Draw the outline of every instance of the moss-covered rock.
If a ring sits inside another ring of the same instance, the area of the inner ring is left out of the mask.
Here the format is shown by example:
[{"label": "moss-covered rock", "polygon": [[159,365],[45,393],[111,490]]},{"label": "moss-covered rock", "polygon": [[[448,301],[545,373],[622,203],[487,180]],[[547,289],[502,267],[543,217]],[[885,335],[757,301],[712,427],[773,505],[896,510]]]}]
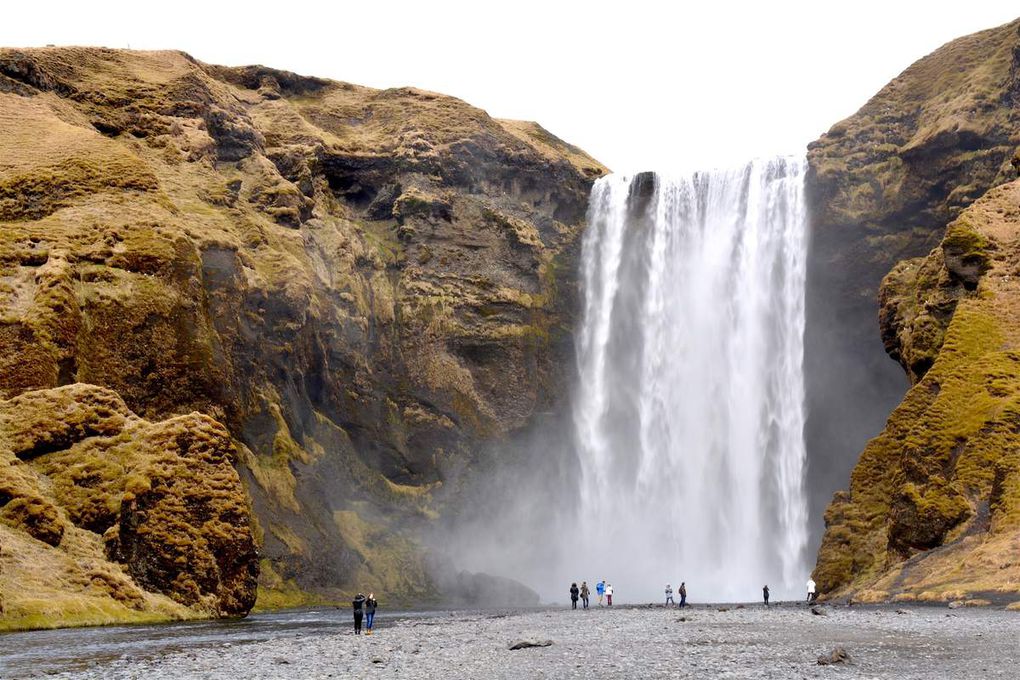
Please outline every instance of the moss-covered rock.
[{"label": "moss-covered rock", "polygon": [[[122,608],[154,616],[244,615],[254,606],[258,568],[249,504],[233,464],[234,445],[227,429],[207,416],[192,414],[152,423],[139,419],[112,390],[89,385],[76,385],[24,393],[0,404],[0,518],[22,545],[30,538],[48,547],[35,550],[38,577],[53,576],[45,586],[20,569],[19,556],[0,552],[0,580],[9,618],[3,627],[31,627],[45,613],[51,625],[110,622],[108,608]],[[98,608],[95,621],[77,609],[85,589],[89,601]],[[59,595],[54,601],[45,602],[44,591]],[[168,606],[166,598],[188,609]]]},{"label": "moss-covered rock", "polygon": [[[524,431],[567,392],[574,289],[571,281],[590,185],[606,168],[534,124],[497,120],[457,99],[407,87],[382,91],[254,66],[234,69],[203,64],[180,52],[136,52],[87,48],[0,49],[0,392],[8,398],[82,381],[112,389],[131,411],[155,423],[198,411],[224,425],[239,453],[236,464],[256,515],[263,558],[276,575],[263,583],[265,593],[280,587],[281,600],[294,601],[292,588],[334,598],[357,586],[353,579],[372,578],[377,591],[417,597],[434,594],[418,538],[493,443]],[[129,560],[136,549],[159,557],[132,577],[146,587],[170,579],[188,606],[215,591],[208,576],[234,567],[193,554],[197,571],[178,580],[170,553],[163,555],[140,531],[156,511],[184,497],[181,490],[153,497],[163,483],[128,470],[129,449],[119,444],[98,455],[70,410],[65,427],[22,457],[46,468],[67,518],[85,531],[110,532],[111,554]],[[211,530],[183,514],[181,532]],[[403,571],[416,575],[420,591],[409,592]],[[224,554],[243,555],[229,539]]]},{"label": "moss-covered rock", "polygon": [[[1016,177],[1011,161],[1020,146],[1020,112],[1016,94],[1020,89],[1020,20],[954,40],[908,67],[851,117],[839,122],[808,147],[807,194],[812,220],[806,307],[805,363],[809,409],[806,433],[817,506],[842,482],[861,449],[881,428],[890,411],[902,398],[907,386],[896,366],[888,362],[874,332],[875,315],[882,314],[885,346],[916,381],[931,367],[959,287],[974,286],[984,266],[981,242],[972,240],[961,220],[944,243],[947,267],[900,264],[928,253],[946,237],[945,228],[989,188]],[[894,294],[891,280],[879,291],[885,276],[919,278],[916,290],[931,293],[909,298]]]},{"label": "moss-covered rock", "polygon": [[[991,190],[952,223],[942,244],[926,258],[901,264],[884,282],[884,320],[895,318],[890,336],[899,357],[916,382],[889,419],[884,430],[868,444],[852,474],[849,493],[836,494],[826,514],[826,530],[813,576],[827,597],[848,595],[865,600],[901,599],[946,600],[990,592],[1020,601],[1016,558],[1020,544],[1020,516],[1017,512],[1020,459],[1020,310],[1015,303],[1020,297],[1020,180]],[[917,357],[933,357],[924,370],[919,370]]]}]

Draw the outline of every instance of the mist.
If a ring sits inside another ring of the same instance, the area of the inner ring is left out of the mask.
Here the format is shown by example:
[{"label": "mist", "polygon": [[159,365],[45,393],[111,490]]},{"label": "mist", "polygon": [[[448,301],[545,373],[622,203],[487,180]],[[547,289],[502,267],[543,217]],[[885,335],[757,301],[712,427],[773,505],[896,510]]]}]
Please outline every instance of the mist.
[{"label": "mist", "polygon": [[475,472],[457,504],[463,509],[432,541],[461,568],[513,578],[536,590],[544,601],[564,601],[570,583],[610,581],[620,602],[658,601],[666,584],[686,583],[693,599],[740,602],[756,598],[766,582],[777,597],[797,597],[810,571],[803,383],[804,292],[807,231],[803,190],[804,160],[781,157],[724,170],[678,175],[612,175],[598,181],[593,190],[580,262],[574,381],[568,396],[535,429],[485,456],[492,466]]}]

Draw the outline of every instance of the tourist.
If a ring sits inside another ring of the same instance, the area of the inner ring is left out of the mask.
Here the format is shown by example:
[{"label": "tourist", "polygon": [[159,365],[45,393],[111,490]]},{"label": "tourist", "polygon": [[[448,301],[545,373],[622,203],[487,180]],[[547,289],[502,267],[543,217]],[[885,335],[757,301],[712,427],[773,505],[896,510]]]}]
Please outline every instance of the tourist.
[{"label": "tourist", "polygon": [[590,592],[589,588],[586,583],[586,581],[582,581],[582,584],[580,588],[580,595],[583,605],[583,609],[589,609],[589,598]]},{"label": "tourist", "polygon": [[569,591],[572,605],[572,608],[576,610],[577,606],[577,602],[579,598],[579,589],[576,582],[572,583]]},{"label": "tourist", "polygon": [[596,589],[598,606],[600,607],[604,606],[603,603],[603,599],[605,591],[605,584],[604,580],[600,580],[596,585]]},{"label": "tourist", "polygon": [[362,630],[363,606],[366,600],[364,595],[359,592],[352,602],[354,621],[354,632],[356,635],[360,635]]},{"label": "tourist", "polygon": [[665,606],[667,607],[671,604],[675,604],[673,597],[673,590],[671,584],[667,583],[665,589]]},{"label": "tourist", "polygon": [[769,605],[769,589],[768,585],[763,585],[763,593],[764,603],[767,608]]},{"label": "tourist", "polygon": [[613,587],[611,584],[607,583],[605,587],[605,592],[608,606],[612,607],[613,603],[612,599],[613,595]]},{"label": "tourist", "polygon": [[378,604],[374,596],[374,593],[370,593],[365,602],[365,620],[366,634],[371,636],[376,611]]},{"label": "tourist", "polygon": [[680,599],[679,608],[682,609],[686,606],[687,591],[685,586],[685,582],[682,582],[679,588],[678,592]]},{"label": "tourist", "polygon": [[813,602],[816,598],[816,584],[810,576],[807,585],[807,603]]}]

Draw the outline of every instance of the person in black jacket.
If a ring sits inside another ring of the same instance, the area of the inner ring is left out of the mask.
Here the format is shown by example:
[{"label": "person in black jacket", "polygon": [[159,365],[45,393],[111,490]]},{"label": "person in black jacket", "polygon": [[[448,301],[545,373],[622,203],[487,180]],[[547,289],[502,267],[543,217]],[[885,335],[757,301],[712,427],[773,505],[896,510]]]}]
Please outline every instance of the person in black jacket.
[{"label": "person in black jacket", "polygon": [[763,597],[765,606],[768,607],[769,605],[769,589],[768,585],[763,585]]},{"label": "person in black jacket", "polygon": [[374,618],[378,604],[374,596],[374,593],[370,593],[365,602],[365,620],[366,634],[371,636],[373,626]]},{"label": "person in black jacket", "polygon": [[363,606],[366,600],[365,596],[359,592],[352,602],[354,621],[354,632],[356,635],[360,635],[362,630]]},{"label": "person in black jacket", "polygon": [[579,596],[579,589],[577,586],[576,582],[571,584],[570,591],[569,590],[573,609],[577,609],[577,603]]}]

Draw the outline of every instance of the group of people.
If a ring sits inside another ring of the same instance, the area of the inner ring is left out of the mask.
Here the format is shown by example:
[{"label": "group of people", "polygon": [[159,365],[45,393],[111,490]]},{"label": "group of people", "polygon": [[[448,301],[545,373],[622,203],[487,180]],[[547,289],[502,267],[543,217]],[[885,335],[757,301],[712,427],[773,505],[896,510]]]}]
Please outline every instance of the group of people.
[{"label": "group of people", "polygon": [[[577,609],[578,599],[582,602],[582,609],[589,609],[589,588],[585,580],[579,587],[576,582],[571,584],[569,592],[573,610]],[[674,590],[668,582],[665,587],[665,607],[672,605],[681,608],[687,607],[687,591],[685,582],[682,582],[676,592],[679,597],[679,604],[674,599]],[[608,606],[612,606],[613,586],[603,580],[596,583],[596,591],[599,607],[603,606],[603,598],[606,598]],[[811,603],[817,599],[816,584],[810,577],[807,583],[807,602]],[[762,589],[764,604],[768,608],[770,593],[769,586],[765,584]]]},{"label": "group of people", "polygon": [[680,601],[678,605],[674,600],[673,595],[673,591],[671,584],[667,583],[665,589],[665,607],[672,605],[682,608],[686,606],[687,591],[685,582],[681,582],[676,594],[680,597]]},{"label": "group of people", "polygon": [[[586,581],[582,581],[580,588],[575,581],[571,585],[569,591],[573,610],[577,608],[578,599],[582,602],[582,609],[589,609],[589,604],[590,590]],[[605,599],[608,606],[612,606],[613,586],[601,579],[596,585],[597,604],[601,607],[604,606],[603,601]]]},{"label": "group of people", "polygon": [[362,634],[362,625],[363,619],[365,626],[365,635],[371,635],[375,616],[378,605],[373,593],[370,593],[367,598],[359,592],[352,602],[354,621],[354,632],[356,636]]}]

